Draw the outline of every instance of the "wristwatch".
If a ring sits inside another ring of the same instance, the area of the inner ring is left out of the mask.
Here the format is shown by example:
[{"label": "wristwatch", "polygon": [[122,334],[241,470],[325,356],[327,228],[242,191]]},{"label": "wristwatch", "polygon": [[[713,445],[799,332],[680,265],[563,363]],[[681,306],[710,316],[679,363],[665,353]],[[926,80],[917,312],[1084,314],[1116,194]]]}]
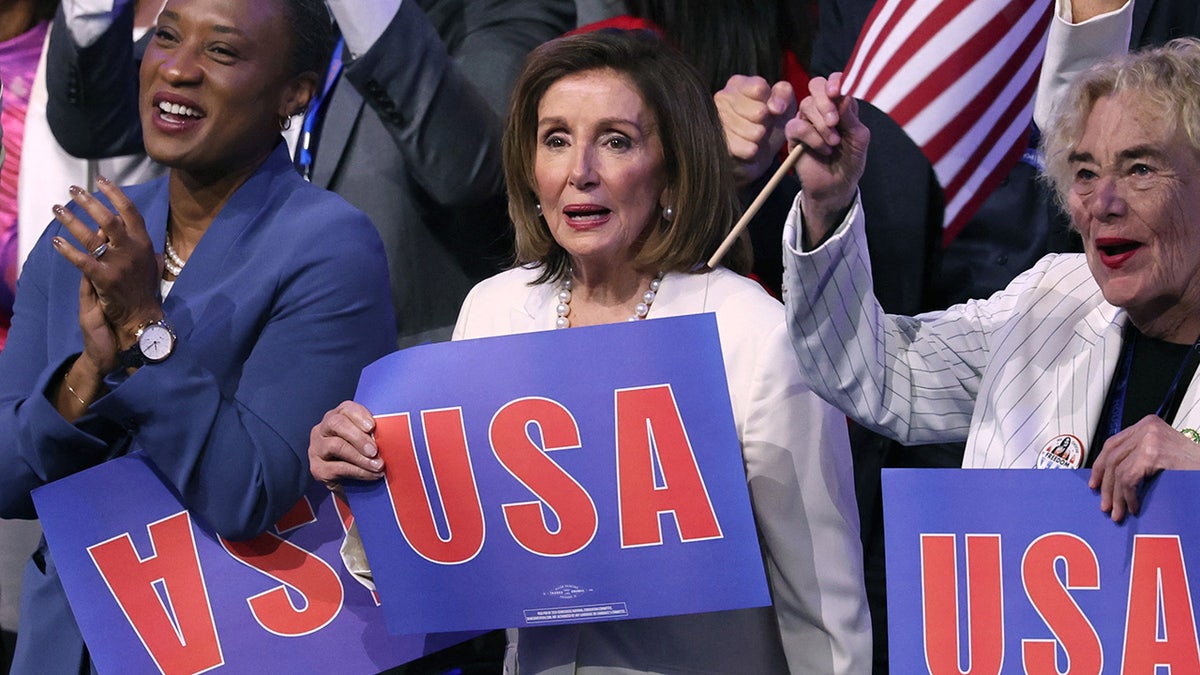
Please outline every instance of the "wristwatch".
[{"label": "wristwatch", "polygon": [[118,356],[121,366],[128,368],[137,368],[147,364],[153,364],[162,362],[170,356],[174,349],[176,337],[170,325],[164,318],[144,323],[139,326],[135,334],[135,343],[128,349],[119,352]]}]

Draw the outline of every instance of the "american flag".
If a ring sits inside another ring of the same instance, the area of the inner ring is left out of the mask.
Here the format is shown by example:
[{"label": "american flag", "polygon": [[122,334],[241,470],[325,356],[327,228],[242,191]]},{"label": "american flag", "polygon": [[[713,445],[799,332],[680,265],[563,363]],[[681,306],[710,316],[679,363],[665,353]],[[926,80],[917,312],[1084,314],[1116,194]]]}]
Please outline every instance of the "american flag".
[{"label": "american flag", "polygon": [[943,244],[949,244],[1021,156],[1026,148],[1035,92],[1053,5],[1053,0],[879,0],[862,30],[845,75],[842,92],[866,101],[889,115],[921,149],[932,165],[944,192]]}]

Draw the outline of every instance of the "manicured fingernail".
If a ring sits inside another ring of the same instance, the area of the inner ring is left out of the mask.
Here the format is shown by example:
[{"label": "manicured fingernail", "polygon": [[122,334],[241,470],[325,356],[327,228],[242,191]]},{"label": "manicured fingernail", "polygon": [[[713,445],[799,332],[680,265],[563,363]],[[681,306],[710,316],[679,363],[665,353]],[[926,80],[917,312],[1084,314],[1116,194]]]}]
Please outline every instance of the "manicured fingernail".
[{"label": "manicured fingernail", "polygon": [[69,186],[69,192],[74,196],[78,197],[84,193],[83,189],[75,185]]},{"label": "manicured fingernail", "polygon": [[111,182],[107,177],[101,174],[97,174],[96,179],[97,183],[102,184],[110,184]]},{"label": "manicured fingernail", "polygon": [[65,244],[64,240],[57,236],[52,238],[52,242],[53,246],[57,248],[61,248]]},{"label": "manicured fingernail", "polygon": [[62,216],[66,214],[66,209],[61,205],[56,204],[52,208],[53,213],[57,216]]}]

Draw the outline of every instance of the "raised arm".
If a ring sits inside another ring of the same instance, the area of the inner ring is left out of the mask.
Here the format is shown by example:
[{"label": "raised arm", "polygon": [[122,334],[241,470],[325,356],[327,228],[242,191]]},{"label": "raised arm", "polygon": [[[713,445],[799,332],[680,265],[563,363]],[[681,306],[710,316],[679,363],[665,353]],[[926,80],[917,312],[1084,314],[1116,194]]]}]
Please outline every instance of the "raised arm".
[{"label": "raised arm", "polygon": [[1102,58],[1127,51],[1133,22],[1133,0],[1058,0],[1055,15],[1051,22],[1035,101],[1034,120],[1039,128],[1047,128],[1057,103],[1072,79]]},{"label": "raised arm", "polygon": [[795,92],[789,82],[781,81],[772,85],[763,78],[755,76],[732,75],[724,88],[713,95],[729,150],[735,162],[735,177],[740,188],[754,182],[770,168],[785,143],[784,128],[789,119],[795,116],[797,108]]},{"label": "raised arm", "polygon": [[[500,139],[509,93],[526,54],[537,45],[560,34],[573,25],[573,3],[556,0],[549,2],[474,0],[456,16],[427,16],[415,2],[403,2],[383,31],[373,40],[358,40],[358,45],[346,34],[351,54],[344,75],[383,120],[412,176],[436,203],[447,206],[476,203],[483,197],[501,192]],[[339,22],[363,23],[351,17],[362,10],[357,0],[336,0],[330,4]]]},{"label": "raised arm", "polygon": [[805,152],[795,166],[803,187],[800,202],[804,217],[804,232],[806,245],[816,245],[847,216],[855,199],[866,162],[870,131],[859,121],[857,100],[841,94],[842,73],[835,73],[827,80],[821,77],[811,79],[809,95],[801,102],[796,117],[787,124],[786,133],[790,147],[800,144],[805,146]]}]

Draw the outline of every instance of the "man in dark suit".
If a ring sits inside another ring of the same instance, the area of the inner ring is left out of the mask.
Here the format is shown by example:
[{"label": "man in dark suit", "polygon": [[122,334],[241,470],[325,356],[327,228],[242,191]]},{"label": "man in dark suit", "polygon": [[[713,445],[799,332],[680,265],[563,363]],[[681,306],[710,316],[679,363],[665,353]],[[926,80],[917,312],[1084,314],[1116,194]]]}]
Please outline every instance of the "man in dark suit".
[{"label": "man in dark suit", "polygon": [[[400,347],[448,338],[463,297],[475,282],[501,269],[508,260],[508,231],[499,142],[508,93],[528,51],[574,26],[574,0],[335,0],[330,3],[345,38],[341,67],[335,70],[308,142],[312,160],[307,169],[314,184],[336,191],[367,214],[379,230],[387,250]],[[57,140],[73,155],[94,158],[140,151],[134,51],[130,41],[132,15],[125,0],[115,0],[108,27],[93,43],[80,46],[69,29],[55,31],[48,55],[49,118]],[[55,22],[67,23],[61,11]]]},{"label": "man in dark suit", "polygon": [[1136,0],[1134,7],[1132,32],[1130,42],[1130,49],[1139,49],[1143,47],[1162,44],[1176,37],[1193,36],[1200,35],[1200,5],[1192,0]]}]

